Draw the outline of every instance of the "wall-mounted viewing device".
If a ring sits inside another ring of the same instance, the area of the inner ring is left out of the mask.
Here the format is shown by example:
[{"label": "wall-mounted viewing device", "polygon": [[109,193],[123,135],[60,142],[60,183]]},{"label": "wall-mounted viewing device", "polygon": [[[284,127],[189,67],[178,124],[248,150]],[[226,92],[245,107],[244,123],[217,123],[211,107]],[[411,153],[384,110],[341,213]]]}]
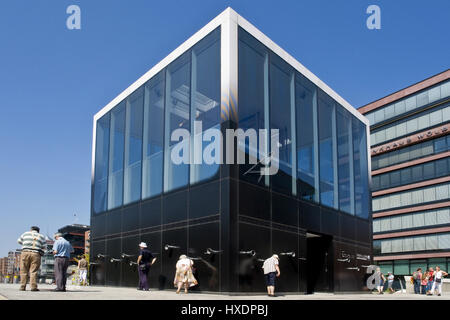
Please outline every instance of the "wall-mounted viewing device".
[{"label": "wall-mounted viewing device", "polygon": [[345,269],[350,270],[360,271],[360,268],[358,267],[349,267]]},{"label": "wall-mounted viewing device", "polygon": [[254,250],[250,250],[248,251],[240,251],[239,254],[243,255],[252,256],[252,257],[256,255],[256,251]]},{"label": "wall-mounted viewing device", "polygon": [[99,259],[103,259],[107,257],[107,255],[101,254],[97,254],[97,258]]},{"label": "wall-mounted viewing device", "polygon": [[216,250],[209,248],[207,248],[205,252],[204,253],[204,254],[209,255],[218,254],[222,252],[222,250]]},{"label": "wall-mounted viewing device", "polygon": [[134,257],[134,255],[126,254],[127,253],[122,253],[121,255],[122,259]]},{"label": "wall-mounted viewing device", "polygon": [[131,261],[129,263],[130,266],[137,265],[137,262]]},{"label": "wall-mounted viewing device", "polygon": [[295,258],[294,257],[296,256],[295,252],[283,252],[278,254],[281,256],[287,256]]},{"label": "wall-mounted viewing device", "polygon": [[121,262],[122,260],[123,259],[111,258],[110,261],[112,263],[117,262]]},{"label": "wall-mounted viewing device", "polygon": [[179,248],[181,247],[177,246],[166,244],[164,247],[164,248],[166,251],[172,249],[181,249]]}]

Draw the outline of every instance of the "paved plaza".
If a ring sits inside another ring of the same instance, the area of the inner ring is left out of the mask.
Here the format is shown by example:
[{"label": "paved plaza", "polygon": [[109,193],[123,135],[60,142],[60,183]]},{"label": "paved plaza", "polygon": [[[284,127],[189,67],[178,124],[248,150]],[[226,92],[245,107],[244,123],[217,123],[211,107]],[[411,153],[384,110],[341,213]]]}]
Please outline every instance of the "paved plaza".
[{"label": "paved plaza", "polygon": [[133,288],[108,287],[98,286],[87,287],[73,286],[68,286],[66,292],[52,292],[55,286],[43,284],[39,286],[39,292],[24,291],[19,291],[19,284],[0,284],[0,300],[195,300],[199,301],[204,300],[307,300],[414,300],[450,300],[450,293],[444,293],[443,296],[428,296],[403,293],[385,294],[381,295],[369,293],[351,294],[338,294],[318,293],[311,295],[282,295],[272,298],[265,295],[242,295],[234,296],[202,293],[176,294],[174,290],[168,290],[162,291],[156,290],[152,290],[148,292],[143,291],[139,291]]}]

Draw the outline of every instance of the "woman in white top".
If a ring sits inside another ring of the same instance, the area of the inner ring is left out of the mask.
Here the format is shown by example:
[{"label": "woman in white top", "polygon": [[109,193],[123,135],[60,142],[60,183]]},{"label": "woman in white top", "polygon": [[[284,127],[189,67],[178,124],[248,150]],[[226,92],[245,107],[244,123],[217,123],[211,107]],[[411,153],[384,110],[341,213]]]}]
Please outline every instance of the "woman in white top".
[{"label": "woman in white top", "polygon": [[188,287],[197,285],[197,281],[194,277],[192,271],[193,261],[185,255],[181,255],[176,265],[176,271],[174,281],[174,285],[177,289],[176,293],[178,294],[183,284],[185,285],[185,293],[188,293]]},{"label": "woman in white top", "polygon": [[438,296],[441,296],[442,290],[442,281],[443,277],[447,276],[448,274],[447,272],[440,270],[440,266],[436,266],[436,270],[434,274],[434,280],[431,291],[431,294],[434,294],[437,287],[438,291]]}]

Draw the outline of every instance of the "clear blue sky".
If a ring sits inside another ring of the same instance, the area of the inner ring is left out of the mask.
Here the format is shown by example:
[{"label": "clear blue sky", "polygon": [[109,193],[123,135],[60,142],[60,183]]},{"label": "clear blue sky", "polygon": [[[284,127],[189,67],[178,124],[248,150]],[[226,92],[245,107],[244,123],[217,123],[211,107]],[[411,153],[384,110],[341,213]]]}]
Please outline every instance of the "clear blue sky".
[{"label": "clear blue sky", "polygon": [[[133,82],[229,5],[302,63],[354,106],[358,107],[449,68],[450,62],[449,20],[450,0],[413,1],[397,0],[334,0],[252,1],[192,0],[186,1],[114,0],[27,0],[4,1],[0,2],[0,232],[0,256],[17,247],[16,238],[33,224],[39,225],[43,232],[53,234],[58,227],[75,222],[73,214],[77,214],[77,223],[89,224],[92,127],[93,115]],[[81,7],[82,30],[68,30],[66,26],[66,7],[74,3]],[[381,30],[368,30],[366,26],[366,9],[372,3],[381,7]]]}]

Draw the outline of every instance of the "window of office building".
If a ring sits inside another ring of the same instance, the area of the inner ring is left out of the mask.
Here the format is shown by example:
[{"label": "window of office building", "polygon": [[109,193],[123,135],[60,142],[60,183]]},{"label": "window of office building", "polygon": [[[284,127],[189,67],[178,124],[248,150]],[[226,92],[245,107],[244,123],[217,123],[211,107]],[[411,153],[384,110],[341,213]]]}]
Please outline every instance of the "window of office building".
[{"label": "window of office building", "polygon": [[300,182],[300,191],[302,199],[317,202],[319,202],[319,186],[318,165],[319,161],[318,156],[318,139],[317,116],[317,89],[310,81],[300,74],[296,74],[296,100],[297,146],[297,176]]},{"label": "window of office building", "polygon": [[183,137],[179,136],[172,139],[175,129],[187,129],[186,133],[190,133],[190,74],[190,52],[187,52],[170,64],[166,70],[166,85],[165,92],[166,96],[165,115],[165,133],[164,170],[164,191],[167,192],[187,185],[189,181],[189,172],[190,150],[189,135]]},{"label": "window of office building", "polygon": [[141,181],[142,141],[143,117],[143,88],[141,87],[128,98],[126,104],[125,157],[124,186],[124,205],[141,199]]},{"label": "window of office building", "polygon": [[[208,162],[219,156],[213,148],[207,146],[213,146],[217,139],[221,138],[214,134],[216,130],[220,130],[220,40],[220,29],[216,29],[192,48],[192,68],[191,83],[192,87],[191,108],[191,135],[193,135],[193,143],[191,146],[191,167],[190,183],[193,184],[213,177],[218,173],[220,161]],[[201,132],[196,132],[199,128],[194,125],[194,122],[201,123]],[[203,153],[208,153],[209,157],[203,157]]]},{"label": "window of office building", "polygon": [[108,210],[122,205],[123,201],[123,175],[124,157],[125,127],[126,105],[124,101],[111,111],[110,138],[109,163],[108,194]]},{"label": "window of office building", "polygon": [[109,150],[110,128],[110,114],[108,113],[98,120],[96,126],[96,139],[95,162],[94,194],[93,209],[96,214],[104,211],[107,209],[107,203],[108,159]]},{"label": "window of office building", "polygon": [[163,154],[164,144],[163,137],[164,115],[164,72],[160,72],[145,84],[144,106],[143,150],[142,189],[142,199],[161,194],[163,182]]}]

